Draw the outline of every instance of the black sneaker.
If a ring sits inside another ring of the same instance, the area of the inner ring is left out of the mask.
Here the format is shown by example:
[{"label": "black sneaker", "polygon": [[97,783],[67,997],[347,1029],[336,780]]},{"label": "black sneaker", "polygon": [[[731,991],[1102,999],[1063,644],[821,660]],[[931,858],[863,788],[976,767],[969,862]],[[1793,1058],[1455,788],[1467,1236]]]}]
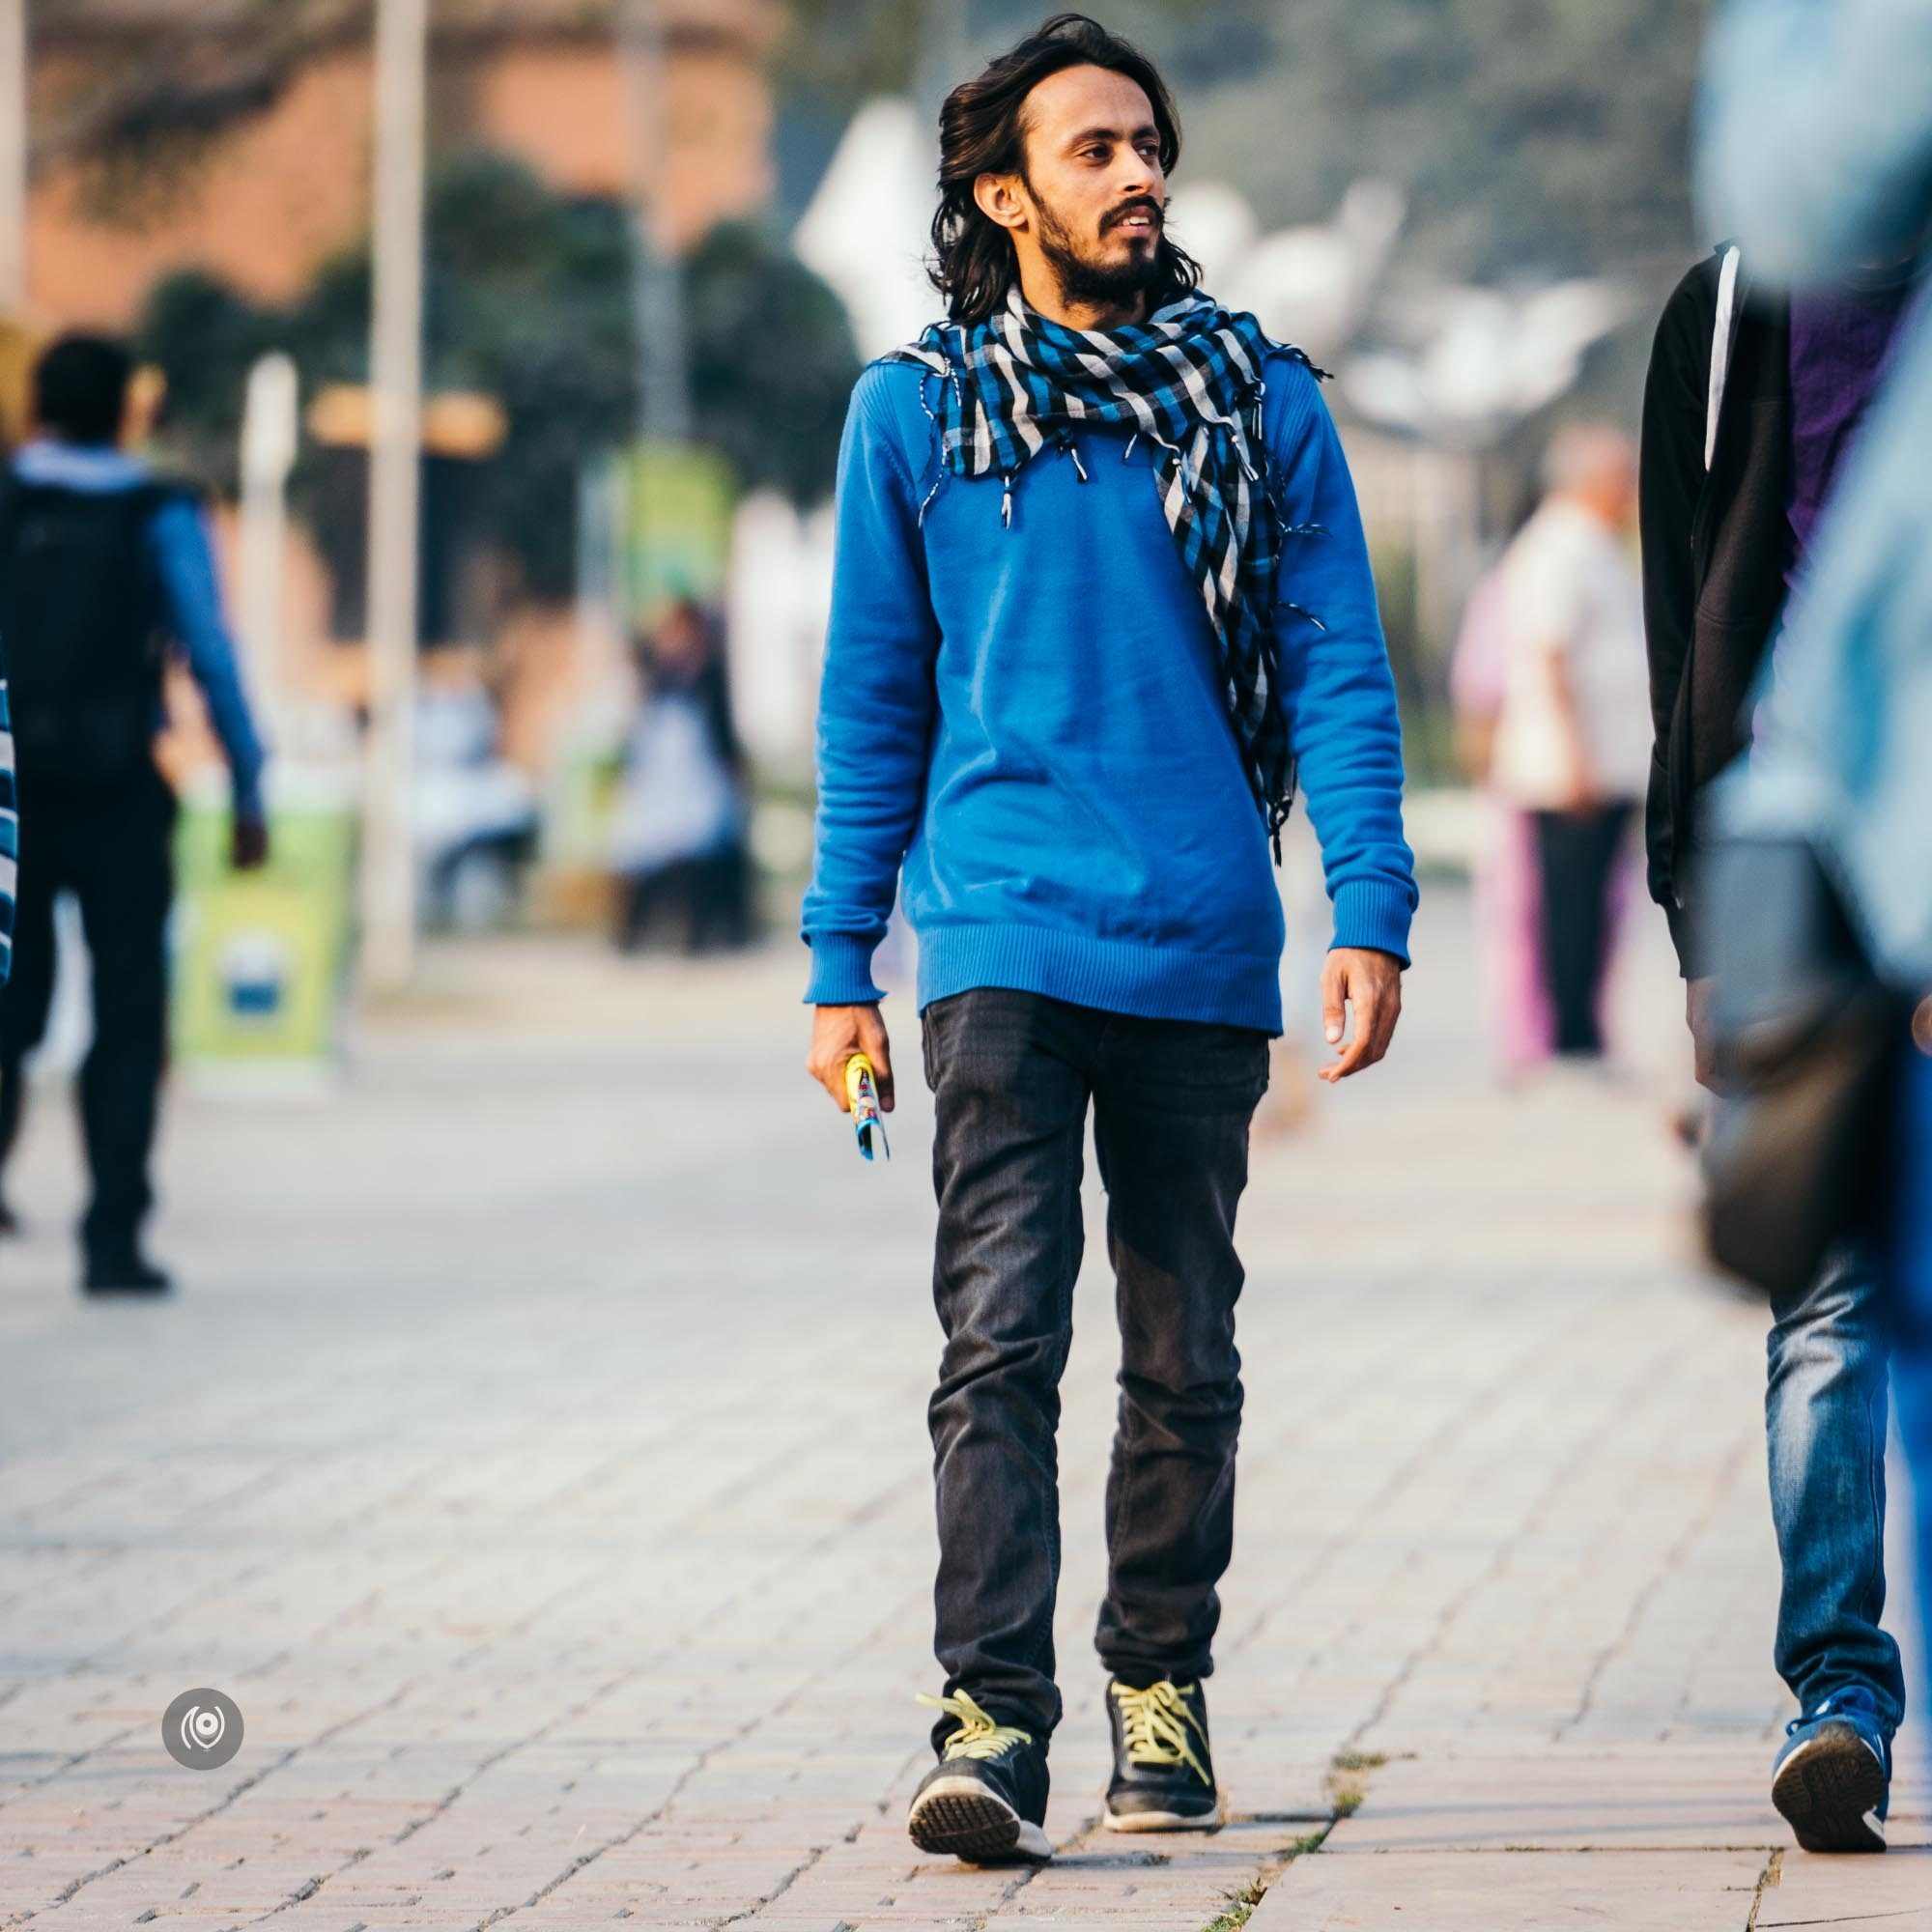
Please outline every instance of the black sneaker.
[{"label": "black sneaker", "polygon": [[89,1294],[109,1294],[166,1295],[174,1286],[169,1275],[145,1258],[136,1246],[89,1250],[86,1256],[82,1286]]},{"label": "black sneaker", "polygon": [[1106,1798],[1105,1827],[1122,1833],[1213,1829],[1223,1822],[1222,1800],[1213,1775],[1204,1691],[1199,1684],[1180,1687],[1166,1679],[1141,1690],[1114,1679],[1109,1685],[1107,1697],[1116,1766]]},{"label": "black sneaker", "polygon": [[1045,1862],[1053,1854],[1042,1825],[1049,1783],[1045,1753],[1029,1731],[998,1723],[962,1690],[942,1699],[922,1695],[920,1701],[943,1710],[958,1720],[958,1727],[942,1742],[940,1761],[920,1784],[909,1808],[907,1826],[912,1841],[925,1852],[950,1854],[971,1863]]}]

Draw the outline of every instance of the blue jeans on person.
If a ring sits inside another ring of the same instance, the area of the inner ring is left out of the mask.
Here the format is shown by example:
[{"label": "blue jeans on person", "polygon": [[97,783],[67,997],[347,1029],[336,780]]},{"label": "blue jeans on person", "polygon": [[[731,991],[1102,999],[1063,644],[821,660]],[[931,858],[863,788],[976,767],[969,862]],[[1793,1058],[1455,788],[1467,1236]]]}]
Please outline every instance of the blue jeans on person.
[{"label": "blue jeans on person", "polygon": [[1906,1693],[1898,1645],[1880,1627],[1886,1597],[1884,1548],[1889,1330],[1883,1274],[1864,1248],[1847,1246],[1834,1255],[1813,1287],[1792,1300],[1774,1300],[1766,1409],[1772,1504],[1783,1573],[1774,1662],[1804,1712],[1855,1686],[1868,1690],[1888,1737],[1903,1719]]},{"label": "blue jeans on person", "polygon": [[1932,1056],[1913,1050],[1900,1096],[1900,1166],[1894,1232],[1895,1370],[1900,1432],[1913,1483],[1919,1613],[1926,1639],[1924,1655],[1932,1660]]}]

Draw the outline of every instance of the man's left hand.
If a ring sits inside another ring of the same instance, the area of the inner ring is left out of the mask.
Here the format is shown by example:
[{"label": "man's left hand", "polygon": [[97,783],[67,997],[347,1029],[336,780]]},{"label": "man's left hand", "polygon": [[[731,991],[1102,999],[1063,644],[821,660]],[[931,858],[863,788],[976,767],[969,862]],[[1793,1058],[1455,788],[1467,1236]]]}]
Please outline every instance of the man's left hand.
[{"label": "man's left hand", "polygon": [[[1318,1077],[1332,1084],[1378,1064],[1386,1054],[1400,1015],[1402,963],[1394,954],[1368,949],[1341,948],[1328,952],[1321,982],[1325,1037],[1339,1055],[1335,1065],[1319,1069]],[[1352,1023],[1345,1045],[1345,1024],[1352,1009]]]}]

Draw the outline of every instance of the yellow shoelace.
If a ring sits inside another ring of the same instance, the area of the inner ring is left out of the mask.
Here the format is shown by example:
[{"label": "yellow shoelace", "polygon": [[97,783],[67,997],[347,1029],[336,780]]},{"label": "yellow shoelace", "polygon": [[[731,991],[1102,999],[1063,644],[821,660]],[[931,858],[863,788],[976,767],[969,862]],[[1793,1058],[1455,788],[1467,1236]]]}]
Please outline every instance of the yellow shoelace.
[{"label": "yellow shoelace", "polygon": [[1213,1782],[1194,1748],[1189,1733],[1199,1736],[1204,1748],[1207,1742],[1205,1729],[1184,1702],[1182,1692],[1170,1681],[1164,1680],[1140,1690],[1117,1682],[1111,1691],[1121,1707],[1128,1758],[1133,1764],[1171,1767],[1185,1763],[1207,1785]]},{"label": "yellow shoelace", "polygon": [[950,1735],[943,1746],[943,1757],[949,1761],[959,1758],[983,1761],[995,1759],[1016,1746],[1033,1744],[1032,1733],[1016,1727],[999,1724],[963,1690],[942,1698],[920,1692],[918,1702],[946,1712],[959,1721],[960,1727]]}]

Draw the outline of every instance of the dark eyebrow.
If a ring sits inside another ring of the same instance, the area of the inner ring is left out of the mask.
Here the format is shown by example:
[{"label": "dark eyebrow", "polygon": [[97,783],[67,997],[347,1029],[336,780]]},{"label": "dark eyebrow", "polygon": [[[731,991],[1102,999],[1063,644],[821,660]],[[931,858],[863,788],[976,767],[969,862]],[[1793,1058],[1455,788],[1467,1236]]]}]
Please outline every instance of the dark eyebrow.
[{"label": "dark eyebrow", "polygon": [[[1069,139],[1066,145],[1071,149],[1096,139],[1118,141],[1123,138],[1119,130],[1111,128],[1095,127],[1080,131]],[[1150,122],[1135,129],[1129,138],[1136,140],[1147,139],[1158,139],[1158,128]]]}]

